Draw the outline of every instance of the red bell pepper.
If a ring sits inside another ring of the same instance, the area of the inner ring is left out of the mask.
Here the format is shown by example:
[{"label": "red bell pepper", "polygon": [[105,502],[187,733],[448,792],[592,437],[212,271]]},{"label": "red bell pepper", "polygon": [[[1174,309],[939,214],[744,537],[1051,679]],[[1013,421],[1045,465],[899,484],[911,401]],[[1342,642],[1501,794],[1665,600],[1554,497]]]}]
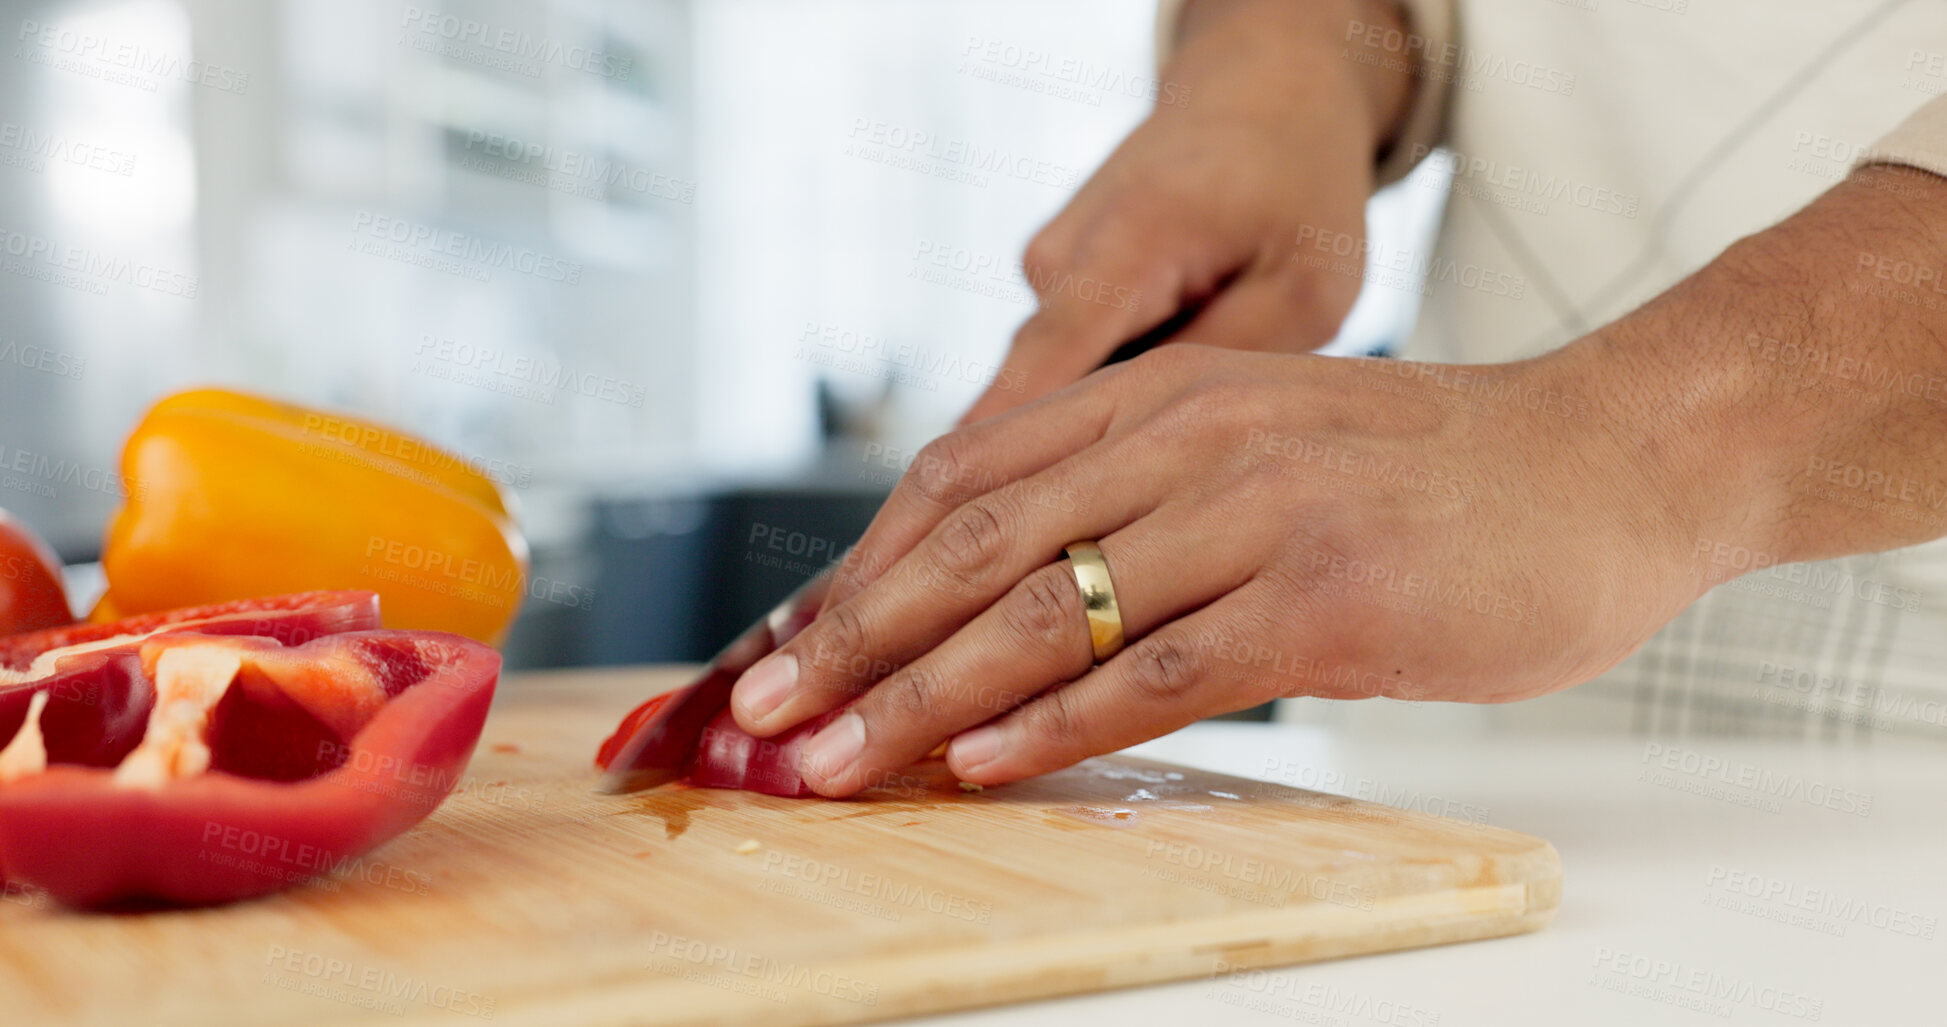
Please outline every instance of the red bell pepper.
[{"label": "red bell pepper", "polygon": [[[799,769],[804,745],[813,734],[839,716],[843,708],[828,712],[772,739],[759,739],[742,730],[727,707],[706,723],[690,752],[669,751],[670,767],[681,763],[686,781],[696,786],[738,789],[788,797],[807,797],[815,794],[804,781]],[[632,738],[673,698],[702,689],[725,688],[762,656],[793,638],[815,619],[830,579],[823,577],[785,600],[778,610],[738,638],[688,686],[650,698],[630,712],[597,752],[596,765],[608,771]]]},{"label": "red bell pepper", "polygon": [[65,904],[88,907],[143,900],[192,905],[267,893],[344,865],[420,821],[453,789],[481,731],[498,674],[499,654],[459,635],[377,630],[376,598],[368,593],[314,593],[161,616],[67,630],[89,634],[76,644],[31,652],[54,638],[3,640],[0,679],[0,877],[43,888]]},{"label": "red bell pepper", "polygon": [[[728,708],[717,714],[703,730],[685,763],[685,780],[696,786],[745,790],[788,797],[807,797],[814,794],[801,776],[800,767],[804,745],[813,734],[836,718],[843,710],[830,711],[772,739],[759,739],[740,729]],[[602,745],[595,760],[599,768],[607,771],[626,742],[680,690],[656,695],[632,711]]]},{"label": "red bell pepper", "polygon": [[802,751],[809,738],[844,712],[842,708],[827,712],[775,738],[758,739],[738,727],[729,709],[722,712],[705,728],[689,765],[686,780],[697,786],[738,789],[788,797],[808,797],[814,794],[801,775]]},{"label": "red bell pepper", "polygon": [[623,745],[673,697],[679,693],[681,689],[654,696],[631,711],[612,734],[601,744],[596,759],[597,767],[606,771],[619,755]]},{"label": "red bell pepper", "polygon": [[34,533],[5,510],[0,508],[0,636],[70,623],[74,620],[61,580],[61,563],[52,550]]}]

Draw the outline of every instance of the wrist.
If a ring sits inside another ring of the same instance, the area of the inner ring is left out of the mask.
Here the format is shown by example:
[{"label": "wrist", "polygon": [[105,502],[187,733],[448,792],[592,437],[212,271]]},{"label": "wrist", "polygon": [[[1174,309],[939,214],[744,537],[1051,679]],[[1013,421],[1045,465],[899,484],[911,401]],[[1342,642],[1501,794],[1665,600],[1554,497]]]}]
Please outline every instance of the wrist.
[{"label": "wrist", "polygon": [[1947,456],[1940,444],[1947,408],[1947,242],[1927,226],[1947,222],[1947,179],[1904,168],[1863,168],[1787,221],[1735,243],[1704,268],[1636,311],[1563,350],[1563,359],[1599,365],[1614,433],[1635,451],[1665,512],[1695,537],[1694,567],[1704,588],[1761,567],[1893,548],[1947,535]]},{"label": "wrist", "polygon": [[1717,321],[1727,306],[1703,297],[1722,286],[1705,271],[1675,291],[1538,361],[1590,399],[1590,434],[1583,438],[1595,463],[1614,472],[1602,478],[1604,498],[1621,521],[1612,527],[1639,545],[1650,559],[1668,567],[1670,591],[1685,605],[1716,585],[1755,569],[1799,559],[1785,554],[1778,525],[1783,513],[1780,454],[1752,421],[1747,373],[1733,349],[1738,331],[1729,318]]},{"label": "wrist", "polygon": [[1320,75],[1341,80],[1359,99],[1353,108],[1334,107],[1334,113],[1357,113],[1362,135],[1376,162],[1400,135],[1418,83],[1418,64],[1426,45],[1416,36],[1401,0],[1331,0],[1296,3],[1286,0],[1186,0],[1170,30],[1175,44],[1161,74],[1164,81],[1181,82],[1209,97],[1196,80],[1250,60],[1253,53],[1264,53],[1263,69],[1254,69],[1257,97],[1288,107],[1294,101],[1331,103],[1332,90],[1319,88]]}]

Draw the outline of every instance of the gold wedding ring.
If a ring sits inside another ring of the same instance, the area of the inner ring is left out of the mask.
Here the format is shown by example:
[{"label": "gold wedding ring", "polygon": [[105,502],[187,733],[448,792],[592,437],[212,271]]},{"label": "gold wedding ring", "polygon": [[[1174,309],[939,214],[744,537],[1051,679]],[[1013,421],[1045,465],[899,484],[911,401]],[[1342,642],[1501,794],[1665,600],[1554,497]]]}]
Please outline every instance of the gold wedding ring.
[{"label": "gold wedding ring", "polygon": [[1123,626],[1113,585],[1103,554],[1096,542],[1084,540],[1071,543],[1065,549],[1082,596],[1090,633],[1095,663],[1103,664],[1123,648],[1125,639]]}]

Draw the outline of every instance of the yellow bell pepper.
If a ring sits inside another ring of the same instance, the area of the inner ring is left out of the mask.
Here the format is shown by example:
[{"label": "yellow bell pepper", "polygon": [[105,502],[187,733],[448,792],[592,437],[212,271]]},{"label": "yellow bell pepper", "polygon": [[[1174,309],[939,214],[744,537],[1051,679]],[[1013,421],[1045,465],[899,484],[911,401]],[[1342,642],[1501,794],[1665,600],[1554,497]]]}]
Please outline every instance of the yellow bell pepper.
[{"label": "yellow bell pepper", "polygon": [[492,478],[455,454],[374,422],[221,389],[198,389],[165,398],[148,411],[125,445],[121,467],[129,499],[110,523],[102,557],[109,588],[90,618],[98,621],[194,605],[316,589],[366,589],[379,593],[386,627],[449,631],[498,645],[524,596],[528,552],[509,498]]}]

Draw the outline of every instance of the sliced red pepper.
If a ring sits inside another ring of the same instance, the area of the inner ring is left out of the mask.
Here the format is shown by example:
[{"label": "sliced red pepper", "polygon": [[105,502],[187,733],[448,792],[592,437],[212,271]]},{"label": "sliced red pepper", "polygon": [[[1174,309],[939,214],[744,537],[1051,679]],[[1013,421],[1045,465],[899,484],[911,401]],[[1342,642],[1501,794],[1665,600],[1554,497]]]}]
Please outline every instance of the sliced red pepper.
[{"label": "sliced red pepper", "polygon": [[[813,796],[798,770],[805,741],[842,712],[842,708],[817,717],[773,739],[759,739],[740,729],[726,706],[705,724],[688,754],[676,751],[673,746],[687,744],[687,735],[678,731],[660,743],[667,751],[651,762],[684,768],[685,781],[700,786],[739,789],[789,797]],[[671,700],[680,695],[720,690],[726,702],[730,684],[760,658],[793,638],[817,617],[830,580],[826,577],[791,595],[778,609],[740,636],[688,686],[655,696],[633,709],[599,748],[595,764],[606,772],[632,738]],[[688,706],[679,715],[689,716]]]},{"label": "sliced red pepper", "polygon": [[705,729],[690,763],[685,779],[697,786],[739,789],[788,797],[807,797],[814,794],[800,774],[803,747],[812,735],[844,712],[843,708],[827,712],[775,738],[759,739],[740,729],[727,708]]},{"label": "sliced red pepper", "polygon": [[[804,744],[816,731],[835,719],[843,710],[830,711],[772,739],[759,739],[740,729],[727,708],[715,716],[703,730],[685,765],[685,780],[696,786],[738,789],[788,797],[806,797],[813,794],[799,771]],[[681,689],[654,696],[633,710],[601,746],[595,763],[606,771],[629,739],[673,697],[680,693]]]},{"label": "sliced red pepper", "polygon": [[[341,866],[419,822],[452,791],[481,731],[498,675],[499,654],[462,636],[428,632],[368,631],[329,633],[293,647],[274,637],[237,636],[236,621],[188,616],[197,626],[55,657],[53,673],[0,687],[0,876],[43,888],[60,901],[85,908],[143,899],[186,905],[226,901],[274,891]],[[363,616],[328,603],[310,617],[272,617],[271,631],[316,633]],[[304,613],[294,603],[281,614]]]},{"label": "sliced red pepper", "polygon": [[597,754],[596,763],[599,768],[606,770],[620,754],[620,750],[642,725],[648,722],[679,690],[658,694],[644,702],[629,713],[611,736],[603,742]]}]

